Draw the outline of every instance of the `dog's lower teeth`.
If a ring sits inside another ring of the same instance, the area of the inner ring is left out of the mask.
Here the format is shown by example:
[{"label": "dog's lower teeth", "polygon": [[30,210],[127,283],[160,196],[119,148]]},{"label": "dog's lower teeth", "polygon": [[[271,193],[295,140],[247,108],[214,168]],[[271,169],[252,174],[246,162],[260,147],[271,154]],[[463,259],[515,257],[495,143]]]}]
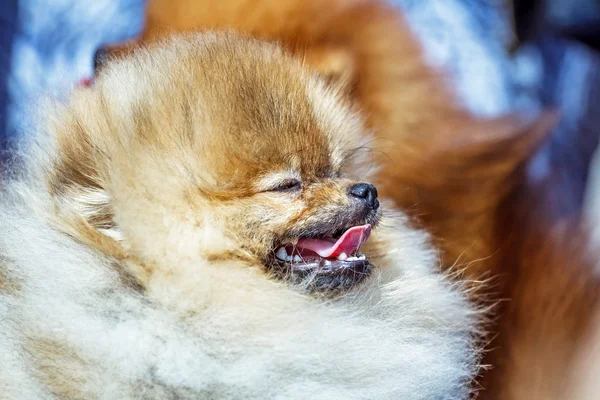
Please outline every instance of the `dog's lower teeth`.
[{"label": "dog's lower teeth", "polygon": [[[285,246],[281,246],[276,250],[275,256],[277,259],[291,263],[300,263],[304,262],[304,258],[299,255],[295,255],[293,256],[288,254]],[[364,254],[360,252],[356,252],[353,256],[349,256],[344,252],[337,256],[337,260],[342,261],[350,261],[365,260],[366,258]],[[329,260],[325,259],[325,264],[330,264]]]},{"label": "dog's lower teeth", "polygon": [[284,247],[280,247],[276,253],[275,255],[278,259],[283,260],[285,261],[288,256],[287,253],[286,249]]}]

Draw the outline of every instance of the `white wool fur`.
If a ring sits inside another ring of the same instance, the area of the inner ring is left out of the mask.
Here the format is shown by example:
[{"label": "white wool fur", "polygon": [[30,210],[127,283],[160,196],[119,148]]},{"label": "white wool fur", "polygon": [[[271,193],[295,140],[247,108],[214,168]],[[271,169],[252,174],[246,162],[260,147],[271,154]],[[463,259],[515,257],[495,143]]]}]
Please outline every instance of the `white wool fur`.
[{"label": "white wool fur", "polygon": [[[27,145],[33,156],[26,157],[21,172],[3,182],[0,210],[0,397],[10,399],[355,399],[460,399],[469,397],[471,379],[477,371],[478,356],[475,345],[476,315],[460,285],[454,284],[438,270],[438,258],[425,233],[412,229],[403,215],[390,212],[372,238],[385,237],[392,244],[374,263],[388,268],[375,269],[374,276],[358,289],[335,299],[313,297],[267,277],[260,266],[250,266],[240,261],[183,260],[177,269],[150,280],[145,291],[139,291],[124,282],[113,259],[96,252],[54,227],[55,207],[37,170],[49,167],[55,148],[44,139],[43,133]],[[107,201],[102,194],[90,193],[89,204]],[[221,236],[217,230],[212,235],[216,248]],[[186,270],[185,280],[176,274]]]},{"label": "white wool fur", "polygon": [[[92,253],[62,234],[51,229],[43,218],[32,213],[24,203],[27,199],[5,199],[0,214],[0,248],[3,272],[20,287],[18,295],[1,294],[0,299],[0,352],[4,361],[0,374],[0,392],[7,398],[31,399],[55,397],[44,385],[40,376],[53,368],[66,368],[63,362],[73,363],[72,377],[81,383],[81,398],[187,398],[258,399],[271,398],[360,399],[398,399],[465,398],[475,361],[471,332],[473,316],[462,295],[435,269],[436,255],[427,247],[423,233],[397,228],[397,248],[390,249],[389,256],[397,267],[392,276],[378,278],[358,294],[335,301],[314,300],[269,280],[256,271],[234,265],[197,266],[199,273],[189,284],[188,293],[202,292],[201,301],[170,291],[169,282],[158,282],[156,291],[163,294],[164,303],[146,297],[124,286],[106,258]],[[43,360],[31,360],[37,341],[67,343],[76,356],[74,361],[69,355],[38,354]]]}]

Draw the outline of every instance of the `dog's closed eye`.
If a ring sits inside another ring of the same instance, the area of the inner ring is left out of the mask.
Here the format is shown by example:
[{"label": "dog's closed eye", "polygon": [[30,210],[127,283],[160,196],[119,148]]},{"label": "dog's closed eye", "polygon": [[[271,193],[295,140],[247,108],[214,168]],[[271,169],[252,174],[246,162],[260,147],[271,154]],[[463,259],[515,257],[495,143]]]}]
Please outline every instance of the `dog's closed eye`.
[{"label": "dog's closed eye", "polygon": [[268,191],[279,192],[287,192],[300,190],[302,188],[302,184],[299,180],[295,179],[286,179],[278,183],[272,188]]}]

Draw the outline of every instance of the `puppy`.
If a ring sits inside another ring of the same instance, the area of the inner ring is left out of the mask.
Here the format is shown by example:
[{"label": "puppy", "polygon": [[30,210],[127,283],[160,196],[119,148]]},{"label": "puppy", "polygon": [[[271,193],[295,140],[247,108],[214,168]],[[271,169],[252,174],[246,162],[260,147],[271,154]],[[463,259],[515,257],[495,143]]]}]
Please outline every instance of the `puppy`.
[{"label": "puppy", "polygon": [[[594,149],[597,135],[592,129],[562,122],[562,128],[549,135],[559,118],[548,113],[535,120],[510,116],[480,120],[467,113],[448,89],[444,77],[429,68],[423,58],[420,44],[411,34],[397,8],[377,0],[313,0],[272,2],[251,0],[192,1],[186,0],[152,0],[149,4],[145,41],[173,31],[226,27],[280,42],[330,80],[346,82],[346,93],[359,103],[374,138],[368,145],[379,166],[371,178],[381,194],[393,200],[408,214],[410,223],[428,231],[440,255],[441,267],[487,283],[470,295],[495,307],[487,307],[489,341],[484,364],[492,366],[477,380],[482,389],[478,394],[480,399],[527,399],[576,398],[565,388],[580,385],[579,373],[587,367],[585,362],[570,368],[578,353],[589,355],[587,335],[597,311],[599,287],[594,248],[580,215],[590,149]],[[480,110],[489,98],[476,99]],[[461,42],[456,47],[470,47]]]},{"label": "puppy", "polygon": [[[172,32],[226,27],[281,43],[330,81],[343,83],[345,94],[359,105],[373,138],[368,147],[377,165],[370,178],[382,195],[390,199],[405,212],[411,225],[428,231],[440,257],[440,267],[456,276],[465,276],[474,281],[486,281],[469,292],[472,298],[486,305],[488,342],[484,364],[491,366],[477,380],[482,389],[478,397],[487,399],[530,398],[537,392],[543,399],[561,383],[552,369],[554,365],[565,365],[566,356],[572,354],[572,346],[554,346],[558,343],[577,342],[579,329],[573,329],[573,314],[555,310],[589,310],[589,294],[594,292],[590,269],[582,258],[571,258],[570,254],[580,254],[585,239],[578,233],[547,233],[555,223],[553,214],[546,207],[547,200],[567,197],[570,191],[558,186],[543,193],[532,187],[524,172],[558,120],[554,114],[544,114],[537,118],[510,115],[489,119],[476,118],[463,107],[449,87],[446,77],[428,66],[420,43],[412,34],[398,8],[377,0],[360,0],[259,2],[254,0],[190,1],[151,0],[149,4],[148,21],[143,40],[150,41]],[[590,280],[589,291],[576,292],[561,273],[567,264]],[[575,300],[570,306],[564,298],[543,299],[538,288],[556,288],[557,292],[572,293]],[[551,169],[550,175],[565,176],[558,161]],[[581,160],[581,154],[573,152],[572,160]]]},{"label": "puppy", "polygon": [[0,391],[7,398],[31,399],[44,398],[175,398],[456,399],[469,397],[471,379],[477,371],[477,316],[460,284],[452,283],[438,269],[438,255],[424,232],[411,228],[404,214],[392,210],[368,181],[373,161],[361,151],[368,137],[361,121],[334,85],[326,85],[295,59],[273,45],[228,34],[207,34],[171,39],[106,67],[92,88],[77,90],[68,104],[46,108],[38,135],[22,145],[22,155],[5,174],[0,209],[0,347],[3,357]]}]

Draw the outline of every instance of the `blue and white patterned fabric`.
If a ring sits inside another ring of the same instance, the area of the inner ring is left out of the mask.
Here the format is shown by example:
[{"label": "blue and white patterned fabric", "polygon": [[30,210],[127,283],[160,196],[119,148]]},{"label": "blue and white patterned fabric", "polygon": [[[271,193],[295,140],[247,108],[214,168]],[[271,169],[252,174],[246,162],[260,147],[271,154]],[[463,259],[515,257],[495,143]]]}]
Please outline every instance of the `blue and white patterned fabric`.
[{"label": "blue and white patterned fabric", "polygon": [[60,97],[68,94],[74,83],[93,76],[94,54],[102,45],[124,41],[132,38],[142,32],[146,0],[3,0],[0,4],[0,29],[4,42],[0,51],[0,82],[2,86],[0,94],[0,140],[12,135],[17,131],[26,131],[27,115],[41,95],[47,93]]},{"label": "blue and white patterned fabric", "polygon": [[466,107],[476,114],[483,116],[492,116],[507,112],[515,107],[515,96],[512,78],[512,63],[507,50],[513,39],[509,16],[502,0],[393,0],[396,4],[405,10],[410,25],[425,47],[426,53],[431,64],[446,71],[451,76],[456,91]]}]

